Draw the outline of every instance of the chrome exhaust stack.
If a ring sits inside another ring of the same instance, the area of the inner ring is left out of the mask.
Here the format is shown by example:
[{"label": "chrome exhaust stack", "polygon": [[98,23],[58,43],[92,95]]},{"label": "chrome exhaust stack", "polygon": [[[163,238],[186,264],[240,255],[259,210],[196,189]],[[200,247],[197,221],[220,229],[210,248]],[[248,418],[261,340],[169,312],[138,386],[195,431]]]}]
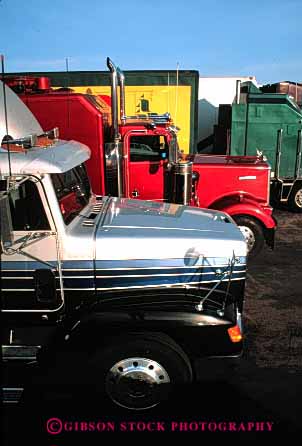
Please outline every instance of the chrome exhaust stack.
[{"label": "chrome exhaust stack", "polygon": [[117,95],[118,97],[117,91],[119,85],[120,88],[120,119],[122,124],[125,124],[126,120],[125,103],[125,77],[123,72],[120,68],[115,66],[115,65],[109,57],[107,57],[107,66],[111,73],[111,87],[112,109],[112,120],[115,133],[115,137],[119,137],[118,126],[118,100]]},{"label": "chrome exhaust stack", "polygon": [[235,102],[236,104],[240,104],[240,100],[241,86],[241,80],[236,80],[236,91]]},{"label": "chrome exhaust stack", "polygon": [[[117,91],[117,87],[120,86],[120,120],[123,126],[126,124],[127,119],[137,119],[137,116],[126,116],[125,93],[125,76],[122,70],[113,63],[109,57],[107,59],[107,65],[110,70],[112,74],[111,89],[112,101],[112,117],[113,125],[118,125],[118,121],[117,116],[118,116]],[[165,113],[160,115],[156,113],[149,113],[145,115],[140,115],[140,119],[148,119],[154,121],[154,124],[165,124],[171,122],[171,117],[170,113]],[[114,118],[113,116],[114,111]]]},{"label": "chrome exhaust stack", "polygon": [[[114,196],[116,193],[119,197],[123,197],[125,192],[125,188],[123,170],[123,147],[121,143],[121,137],[119,132],[118,115],[117,89],[120,75],[120,71],[111,60],[108,56],[107,58],[107,66],[111,73],[111,103],[112,123],[114,134],[114,139],[113,143],[108,144],[106,150],[106,169],[107,177],[111,179],[110,184],[106,186],[110,192],[114,191]],[[116,184],[117,189],[114,188]]]},{"label": "chrome exhaust stack", "polygon": [[111,97],[112,119],[112,123],[114,131],[114,140],[116,141],[120,139],[119,131],[118,126],[118,109],[117,96],[118,76],[118,72],[116,67],[109,57],[107,57],[107,66],[109,69],[111,73]]},{"label": "chrome exhaust stack", "polygon": [[118,67],[117,66],[117,71],[118,81],[120,88],[120,119],[122,124],[124,125],[126,122],[125,100],[125,77],[123,71]]}]

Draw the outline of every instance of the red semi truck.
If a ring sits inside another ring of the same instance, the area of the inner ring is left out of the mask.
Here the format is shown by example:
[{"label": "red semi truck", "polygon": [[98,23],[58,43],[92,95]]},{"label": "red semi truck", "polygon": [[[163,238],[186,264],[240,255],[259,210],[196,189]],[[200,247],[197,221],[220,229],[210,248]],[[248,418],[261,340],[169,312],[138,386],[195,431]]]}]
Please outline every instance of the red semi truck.
[{"label": "red semi truck", "polygon": [[[87,163],[87,168],[93,190],[96,194],[121,196],[148,200],[172,202],[220,210],[228,213],[237,223],[245,236],[250,255],[257,255],[262,249],[265,242],[273,249],[276,224],[269,201],[270,166],[262,157],[252,157],[216,155],[183,154],[179,149],[177,139],[177,128],[173,124],[168,113],[163,115],[152,114],[135,116],[126,116],[123,72],[108,58],[107,63],[111,73],[111,98],[99,97],[94,95],[75,93],[70,89],[52,89],[47,78],[6,76],[6,83],[17,92],[45,129],[59,127],[62,139],[74,139],[89,146],[92,153],[91,158]],[[120,102],[118,105],[118,89]]]}]

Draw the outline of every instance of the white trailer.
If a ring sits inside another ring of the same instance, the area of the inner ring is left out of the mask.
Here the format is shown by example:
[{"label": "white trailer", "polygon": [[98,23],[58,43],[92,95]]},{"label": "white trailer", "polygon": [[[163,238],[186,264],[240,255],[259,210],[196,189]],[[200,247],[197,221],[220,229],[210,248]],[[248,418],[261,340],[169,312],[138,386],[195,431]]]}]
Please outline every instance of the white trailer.
[{"label": "white trailer", "polygon": [[218,123],[218,112],[219,104],[232,104],[236,95],[236,89],[237,79],[242,82],[251,81],[257,86],[258,86],[255,76],[237,76],[233,77],[200,77],[199,80],[198,107],[198,143],[213,134],[213,126]]}]

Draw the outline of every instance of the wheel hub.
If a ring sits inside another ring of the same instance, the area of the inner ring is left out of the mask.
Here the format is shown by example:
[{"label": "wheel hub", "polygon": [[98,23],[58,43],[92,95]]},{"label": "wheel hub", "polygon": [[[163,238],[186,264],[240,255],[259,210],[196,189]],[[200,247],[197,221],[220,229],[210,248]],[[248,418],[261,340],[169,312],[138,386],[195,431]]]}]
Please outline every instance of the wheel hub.
[{"label": "wheel hub", "polygon": [[130,409],[147,409],[156,406],[160,400],[160,384],[169,384],[170,380],[169,376],[164,367],[155,361],[146,358],[135,357],[124,359],[113,365],[106,375],[106,389],[109,396],[114,402],[123,407]]},{"label": "wheel hub", "polygon": [[299,189],[296,194],[295,197],[295,201],[296,205],[300,208],[302,208],[302,189]]},{"label": "wheel hub", "polygon": [[251,252],[252,248],[253,249],[255,242],[255,236],[253,231],[247,226],[239,226],[240,231],[241,231],[244,236],[247,246],[248,252]]}]

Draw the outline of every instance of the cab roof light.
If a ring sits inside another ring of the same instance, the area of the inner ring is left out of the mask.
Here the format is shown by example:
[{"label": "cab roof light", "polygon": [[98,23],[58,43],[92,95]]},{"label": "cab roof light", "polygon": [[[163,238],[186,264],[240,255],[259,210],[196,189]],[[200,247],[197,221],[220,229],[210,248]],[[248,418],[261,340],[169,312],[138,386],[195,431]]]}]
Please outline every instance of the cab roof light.
[{"label": "cab roof light", "polygon": [[6,135],[3,139],[1,144],[1,148],[9,150],[13,152],[25,152],[30,149],[34,147],[42,147],[46,148],[54,144],[59,138],[59,129],[56,127],[40,135],[34,134],[29,135],[21,138],[13,139],[10,135]]},{"label": "cab roof light", "polygon": [[47,137],[49,139],[54,140],[58,140],[59,138],[59,129],[60,128],[56,127],[38,136],[41,137]]},{"label": "cab roof light", "polygon": [[231,342],[236,343],[242,341],[242,334],[238,325],[231,327],[227,329]]},{"label": "cab roof light", "polygon": [[37,145],[38,136],[35,134],[31,134],[21,138],[13,139],[11,136],[7,135],[3,138],[1,145],[4,149],[6,145],[14,145],[19,146],[25,149],[28,149]]}]

